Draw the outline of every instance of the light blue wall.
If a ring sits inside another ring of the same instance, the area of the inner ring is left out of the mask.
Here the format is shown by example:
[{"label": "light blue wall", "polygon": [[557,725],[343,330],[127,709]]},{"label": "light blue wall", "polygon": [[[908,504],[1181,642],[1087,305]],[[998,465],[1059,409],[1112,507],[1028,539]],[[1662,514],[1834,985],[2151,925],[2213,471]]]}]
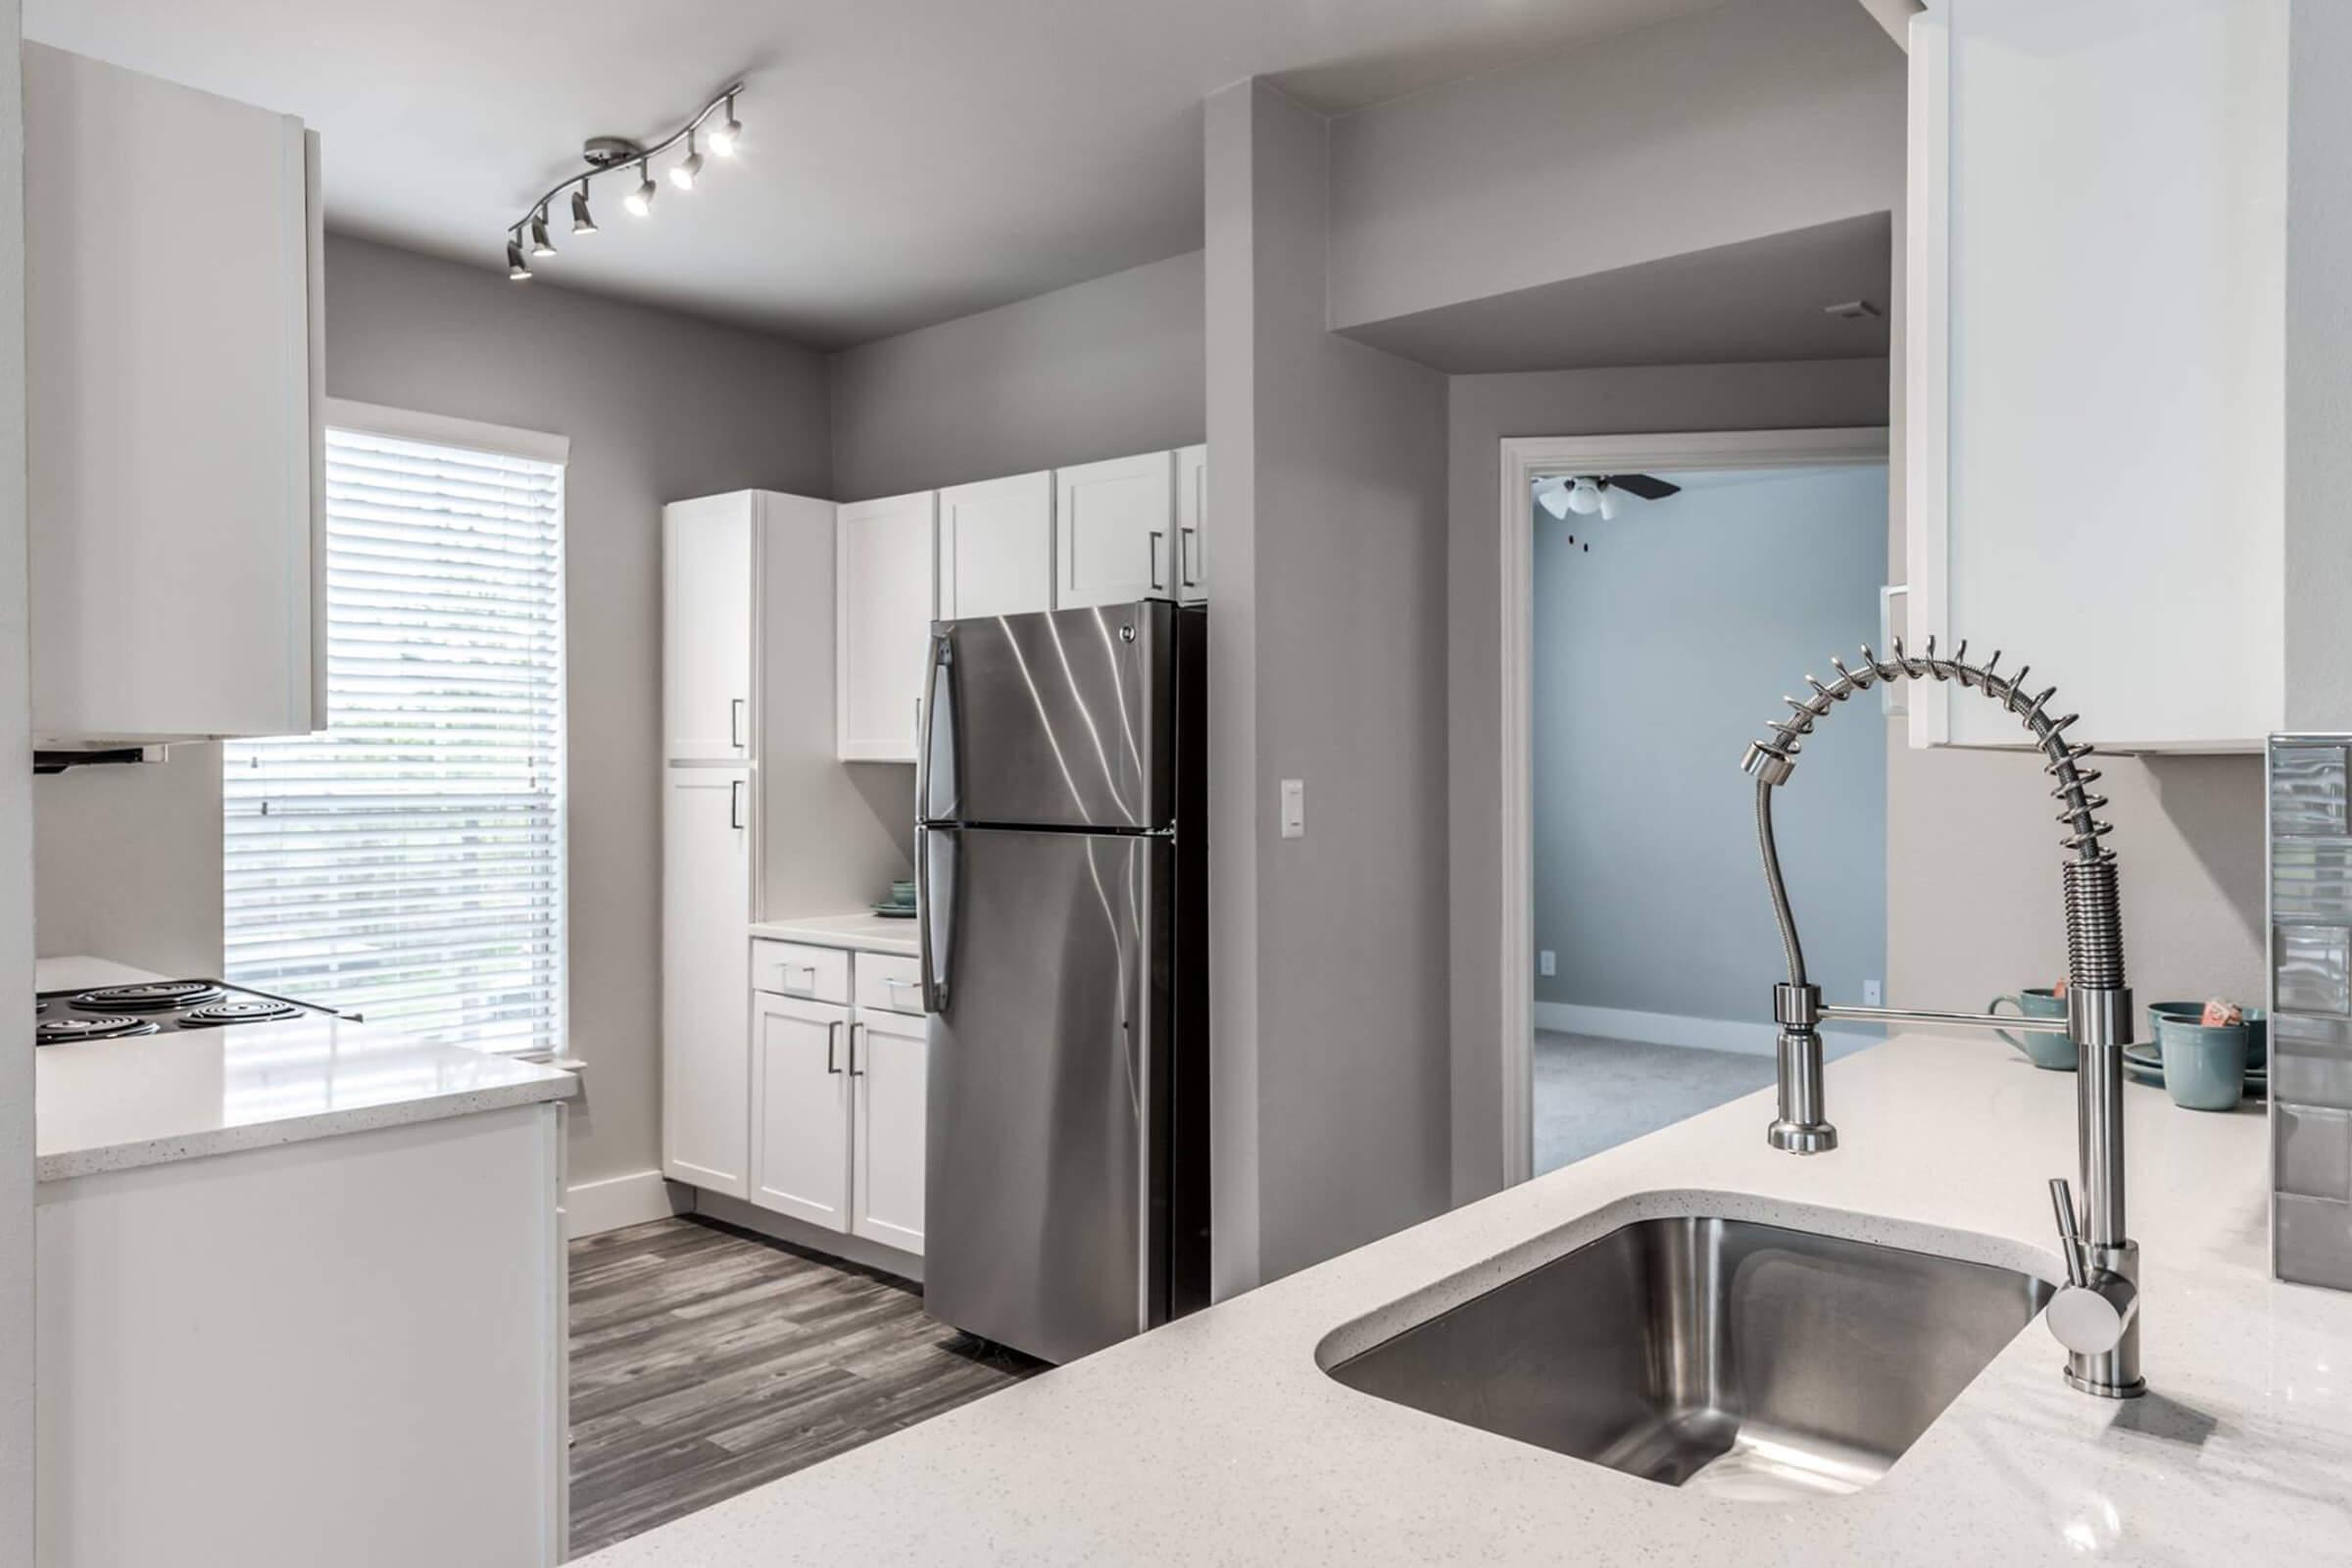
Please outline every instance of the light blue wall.
[{"label": "light blue wall", "polygon": [[[1886,479],[1883,466],[1858,468],[1666,475],[1691,487],[1659,503],[1630,503],[1615,521],[1535,513],[1535,946],[1557,952],[1557,976],[1536,979],[1538,1001],[1768,1023],[1771,983],[1785,975],[1753,835],[1752,789],[1738,760],[1809,671],[1828,677],[1827,656],[1877,638],[1877,598],[1886,558]],[[1874,698],[1849,701],[1806,742],[1797,773],[1776,802],[1776,824],[1811,975],[1833,1000],[1859,1002],[1862,980],[1886,975],[1886,725]]]}]

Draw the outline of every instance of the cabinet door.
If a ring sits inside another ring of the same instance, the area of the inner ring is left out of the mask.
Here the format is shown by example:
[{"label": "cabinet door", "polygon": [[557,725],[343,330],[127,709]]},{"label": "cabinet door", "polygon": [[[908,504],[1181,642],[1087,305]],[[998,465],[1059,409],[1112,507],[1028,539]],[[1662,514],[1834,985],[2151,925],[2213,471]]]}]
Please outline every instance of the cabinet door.
[{"label": "cabinet door", "polygon": [[834,1231],[849,1231],[851,1100],[849,1008],[757,992],[754,1001],[755,1036],[751,1081],[753,1180],[750,1200],[765,1207]]},{"label": "cabinet door", "polygon": [[1125,603],[1152,597],[1175,598],[1176,568],[1173,556],[1175,454],[1162,452],[1055,470],[1056,567],[1055,609]]},{"label": "cabinet door", "polygon": [[837,510],[837,754],[842,760],[913,761],[933,599],[934,492],[844,505]]},{"label": "cabinet door", "polygon": [[749,760],[751,754],[751,687],[754,654],[754,539],[758,498],[749,491],[672,504],[663,510],[663,641],[665,756],[672,760]]},{"label": "cabinet door", "polygon": [[[1969,643],[1973,662],[2003,651],[2002,673],[2031,664],[2031,691],[2055,684],[2054,713],[2080,712],[2068,738],[2117,749],[2252,750],[2284,722],[2282,465],[2287,1],[1950,0],[1912,20],[1906,499],[1911,645]],[[1909,709],[1913,744],[2021,746],[2027,737],[2017,718],[1977,691],[1946,687],[1914,694]]]},{"label": "cabinet door", "polygon": [[663,1167],[669,1178],[740,1198],[747,1196],[749,1119],[748,1020],[751,878],[750,774],[742,768],[666,768],[663,808],[662,1003]]},{"label": "cabinet door", "polygon": [[939,618],[946,619],[1041,612],[1052,608],[1054,558],[1053,527],[1054,482],[1050,470],[956,487],[939,491]]},{"label": "cabinet door", "polygon": [[879,1010],[858,1009],[854,1026],[855,1128],[854,1234],[920,1254],[923,1245],[926,1130],[927,1020]]},{"label": "cabinet door", "polygon": [[63,743],[294,734],[324,726],[322,490],[317,488],[324,387],[315,373],[320,220],[310,142],[299,120],[27,41],[23,47],[24,427],[28,530],[31,725],[36,738]]},{"label": "cabinet door", "polygon": [[1197,603],[1206,600],[1207,446],[1198,445],[1177,451],[1176,554],[1179,598],[1186,603]]}]

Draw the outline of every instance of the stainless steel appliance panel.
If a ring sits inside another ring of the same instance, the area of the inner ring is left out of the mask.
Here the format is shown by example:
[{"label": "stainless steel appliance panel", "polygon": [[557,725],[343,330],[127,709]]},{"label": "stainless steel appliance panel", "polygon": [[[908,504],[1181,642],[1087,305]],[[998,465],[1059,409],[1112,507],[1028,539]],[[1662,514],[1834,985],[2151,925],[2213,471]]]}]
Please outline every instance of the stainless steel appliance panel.
[{"label": "stainless steel appliance panel", "polygon": [[926,1233],[944,1243],[926,1250],[927,1311],[968,1332],[1057,1362],[1081,1356],[1164,1320],[1167,1309],[1168,1114],[1173,844],[1159,837],[928,826],[921,831],[926,984],[931,997]]},{"label": "stainless steel appliance panel", "polygon": [[1148,600],[1137,604],[934,623],[928,670],[922,756],[920,816],[926,821],[1150,829],[1169,824],[1175,808],[1172,764],[1176,606]]}]

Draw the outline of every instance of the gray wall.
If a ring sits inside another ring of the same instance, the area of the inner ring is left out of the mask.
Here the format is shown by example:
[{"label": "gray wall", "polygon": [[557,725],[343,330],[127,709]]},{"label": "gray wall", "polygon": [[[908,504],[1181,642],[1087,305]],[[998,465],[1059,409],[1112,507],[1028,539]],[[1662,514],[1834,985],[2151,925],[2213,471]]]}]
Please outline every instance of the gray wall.
[{"label": "gray wall", "polygon": [[[1444,377],[1324,330],[1329,122],[1263,83],[1246,82],[1213,95],[1207,105],[1208,382],[1212,405],[1210,501],[1218,548],[1211,805],[1219,1072],[1253,1071],[1256,1099],[1235,1165],[1256,1174],[1252,1259],[1221,1246],[1220,1287],[1280,1276],[1442,1210],[1448,1195],[1445,940]],[[1267,828],[1281,778],[1306,781],[1306,836],[1286,841]],[[1237,1194],[1220,1186],[1222,1224]]]},{"label": "gray wall", "polygon": [[1203,258],[1197,251],[851,350],[831,357],[835,498],[847,502],[1200,443],[1205,428],[1203,370]]},{"label": "gray wall", "polygon": [[[1824,656],[1875,639],[1886,500],[1886,468],[1872,467],[1668,475],[1692,487],[1656,503],[1635,503],[1615,521],[1535,513],[1533,798],[1535,943],[1557,953],[1557,975],[1534,981],[1538,1001],[1770,1025],[1759,1001],[1782,959],[1758,866],[1747,779],[1735,767],[1741,746],[1782,713],[1781,699],[1808,668],[1828,675]],[[1776,822],[1812,975],[1836,999],[1859,1001],[1863,979],[1885,976],[1886,758],[1874,702],[1854,705],[1805,743],[1801,781],[1776,802]]]},{"label": "gray wall", "polygon": [[1454,376],[1448,386],[1447,624],[1448,884],[1453,1196],[1460,1202],[1497,1189],[1502,1167],[1497,879],[1500,874],[1500,644],[1495,625],[1500,589],[1498,444],[1501,437],[1877,425],[1886,419],[1887,367],[1884,361],[1831,361]]},{"label": "gray wall", "polygon": [[14,1047],[0,1049],[0,1563],[23,1564],[33,1560],[34,1470],[34,1159],[33,1070],[28,1000],[33,946],[30,840],[29,740],[23,292],[22,129],[18,0],[0,0],[0,36],[7,44],[0,70],[0,669],[9,672],[0,683],[0,971],[18,975]]},{"label": "gray wall", "polygon": [[[566,515],[572,1051],[590,1063],[584,1114],[575,1117],[571,1177],[576,1183],[650,1170],[659,1164],[660,506],[669,500],[753,486],[825,497],[830,489],[828,416],[823,359],[781,340],[556,288],[517,287],[495,273],[331,235],[326,256],[327,390],[339,397],[559,433],[571,438]],[[220,963],[219,782],[215,749],[190,748],[163,769],[73,773],[42,781],[38,805],[40,939],[43,953],[87,952],[214,973]]]},{"label": "gray wall", "polygon": [[1854,0],[1747,0],[1367,109],[1333,122],[1329,321],[1340,328],[1886,209],[1898,201],[1904,167],[1905,57]]}]

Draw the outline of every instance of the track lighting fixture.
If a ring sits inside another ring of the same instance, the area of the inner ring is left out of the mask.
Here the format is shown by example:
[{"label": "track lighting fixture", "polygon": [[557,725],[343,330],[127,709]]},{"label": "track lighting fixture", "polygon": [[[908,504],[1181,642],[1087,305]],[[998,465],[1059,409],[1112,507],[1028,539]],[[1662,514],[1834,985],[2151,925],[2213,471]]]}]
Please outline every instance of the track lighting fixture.
[{"label": "track lighting fixture", "polygon": [[622,207],[636,218],[650,217],[658,187],[652,173],[652,162],[683,141],[684,157],[666,170],[671,183],[681,190],[695,189],[706,164],[697,137],[707,122],[723,110],[724,118],[707,136],[712,154],[732,158],[740,147],[742,128],[735,112],[735,98],[744,89],[740,81],[724,89],[675,131],[649,145],[612,135],[589,138],[581,154],[587,171],[570,172],[544,193],[508,231],[509,275],[518,281],[532,275],[525,252],[526,234],[529,257],[548,257],[556,253],[549,235],[549,214],[556,199],[570,188],[573,235],[599,232],[590,211],[590,186],[595,175],[635,168],[639,177],[622,198]]},{"label": "track lighting fixture", "polygon": [[694,132],[690,127],[687,136],[687,156],[669,170],[669,177],[673,185],[682,190],[692,190],[704,165],[703,155],[696,149]]}]

